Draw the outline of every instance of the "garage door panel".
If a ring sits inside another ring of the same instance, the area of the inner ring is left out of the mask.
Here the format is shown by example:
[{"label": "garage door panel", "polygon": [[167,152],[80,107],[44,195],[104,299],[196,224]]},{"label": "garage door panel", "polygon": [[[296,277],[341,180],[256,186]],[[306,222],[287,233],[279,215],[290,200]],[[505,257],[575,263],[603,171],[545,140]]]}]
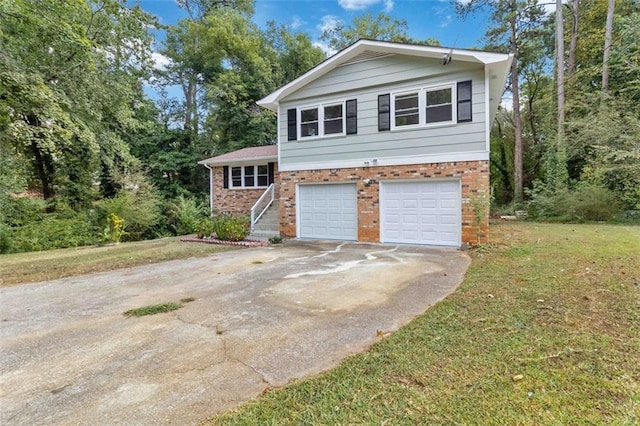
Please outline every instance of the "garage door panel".
[{"label": "garage door panel", "polygon": [[299,213],[300,229],[300,238],[357,240],[357,209],[356,186],[352,184],[322,184],[320,185],[300,185],[298,192],[300,209]]},{"label": "garage door panel", "polygon": [[381,183],[380,204],[381,226],[381,241],[388,242],[460,246],[461,231],[460,208],[460,186],[459,181],[434,181],[400,182],[385,182]]}]

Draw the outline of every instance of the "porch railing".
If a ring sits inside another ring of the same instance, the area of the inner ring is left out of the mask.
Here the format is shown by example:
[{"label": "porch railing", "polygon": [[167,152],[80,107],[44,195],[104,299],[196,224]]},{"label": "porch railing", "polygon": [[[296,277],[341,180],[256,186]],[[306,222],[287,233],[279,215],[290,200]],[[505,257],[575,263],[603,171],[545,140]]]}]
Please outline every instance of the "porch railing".
[{"label": "porch railing", "polygon": [[252,207],[251,210],[251,231],[253,232],[255,229],[255,225],[271,204],[273,203],[275,195],[275,187],[273,182],[264,192]]}]

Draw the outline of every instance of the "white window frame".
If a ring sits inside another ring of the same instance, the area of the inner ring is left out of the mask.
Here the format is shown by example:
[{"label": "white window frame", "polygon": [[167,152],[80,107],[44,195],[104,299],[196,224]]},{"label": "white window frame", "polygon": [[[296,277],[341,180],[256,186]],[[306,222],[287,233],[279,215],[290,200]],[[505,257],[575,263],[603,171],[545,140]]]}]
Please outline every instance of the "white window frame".
[{"label": "white window frame", "polygon": [[[302,106],[297,108],[297,120],[296,127],[298,139],[296,140],[310,140],[324,138],[346,136],[346,100],[342,100],[340,101],[336,101]],[[335,133],[325,134],[324,123],[324,111],[326,107],[335,106],[339,104],[342,108],[342,131],[339,133]],[[313,109],[318,109],[318,134],[313,136],[308,136],[302,135],[302,111],[310,110]]]},{"label": "white window frame", "polygon": [[[457,124],[457,82],[448,82],[439,85],[427,86],[394,92],[390,93],[390,127],[391,131],[400,130],[422,128],[427,128],[443,126],[449,126]],[[433,91],[442,89],[451,89],[451,99],[452,119],[449,121],[444,121],[432,123],[426,123],[426,111],[427,107],[426,102],[427,93]],[[408,95],[418,93],[419,124],[396,126],[396,116],[395,101],[397,96]]]},{"label": "white window frame", "polygon": [[[269,167],[268,163],[262,163],[258,164],[250,164],[229,166],[228,173],[228,180],[229,184],[228,189],[254,189],[267,188],[269,185]],[[245,186],[245,167],[253,167],[254,186]],[[233,186],[233,168],[241,168],[241,186]],[[265,174],[257,174],[260,166],[266,167],[267,171],[266,170],[267,184],[265,185],[258,185],[258,176],[265,176]]]}]

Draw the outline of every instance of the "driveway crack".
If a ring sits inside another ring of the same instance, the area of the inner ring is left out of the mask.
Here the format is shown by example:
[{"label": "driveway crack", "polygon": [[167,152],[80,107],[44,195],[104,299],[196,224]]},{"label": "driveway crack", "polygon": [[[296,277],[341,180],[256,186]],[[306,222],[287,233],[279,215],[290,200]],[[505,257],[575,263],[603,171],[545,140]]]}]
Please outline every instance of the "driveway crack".
[{"label": "driveway crack", "polygon": [[248,368],[261,378],[262,382],[268,387],[274,387],[267,379],[264,374],[255,367],[240,359],[229,355],[226,338],[222,337],[223,347],[223,352],[225,360],[229,362],[236,362]]}]

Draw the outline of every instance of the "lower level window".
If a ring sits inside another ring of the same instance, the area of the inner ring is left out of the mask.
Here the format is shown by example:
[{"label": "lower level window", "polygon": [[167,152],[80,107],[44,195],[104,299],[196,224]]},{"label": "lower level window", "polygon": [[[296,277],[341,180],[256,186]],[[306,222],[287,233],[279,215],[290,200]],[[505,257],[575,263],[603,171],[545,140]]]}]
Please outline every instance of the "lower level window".
[{"label": "lower level window", "polygon": [[231,187],[235,188],[268,187],[268,165],[263,165],[239,166],[229,168]]}]

